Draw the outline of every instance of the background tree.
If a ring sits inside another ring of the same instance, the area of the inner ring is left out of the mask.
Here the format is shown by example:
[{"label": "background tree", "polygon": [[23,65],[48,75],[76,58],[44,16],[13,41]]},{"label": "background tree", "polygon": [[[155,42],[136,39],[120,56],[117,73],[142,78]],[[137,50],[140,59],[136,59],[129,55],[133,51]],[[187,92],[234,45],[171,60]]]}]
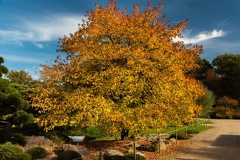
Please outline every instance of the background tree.
[{"label": "background tree", "polygon": [[4,58],[2,57],[0,57],[0,77],[1,79],[2,75],[8,73],[8,71],[7,67],[6,67],[3,65],[2,65],[4,62]]},{"label": "background tree", "polygon": [[208,60],[204,59],[202,59],[199,57],[196,63],[199,65],[197,68],[190,72],[193,77],[197,79],[202,81],[206,79],[206,74],[207,76],[208,71],[213,69],[213,67]]},{"label": "background tree", "polygon": [[15,88],[16,89],[20,92],[24,99],[26,99],[30,101],[33,96],[34,92],[33,89],[35,84],[38,83],[37,81],[33,79],[31,75],[27,72],[23,70],[18,71],[14,70],[12,70],[7,73],[9,74],[6,74],[6,77],[9,79],[11,87]]},{"label": "background tree", "polygon": [[240,95],[240,89],[239,91],[240,85],[240,55],[236,54],[224,54],[216,57],[212,62],[213,65],[215,69],[215,72],[219,78],[219,88],[221,88],[221,92],[216,94],[219,94],[219,97],[225,96],[229,96],[236,99],[239,99]]},{"label": "background tree", "polygon": [[171,22],[166,20],[166,16],[160,13],[162,6],[161,4],[155,7],[148,5],[148,9],[144,9],[141,13],[139,6],[135,5],[131,15],[127,14],[126,10],[121,11],[116,5],[116,1],[110,1],[106,6],[106,8],[96,5],[96,9],[87,14],[88,20],[83,22],[75,33],[60,39],[60,50],[67,53],[68,60],[64,60],[59,57],[50,65],[42,65],[43,69],[41,75],[39,86],[37,86],[37,95],[34,99],[33,105],[38,109],[41,114],[38,120],[40,126],[44,126],[47,131],[57,126],[69,126],[82,128],[93,125],[101,127],[110,133],[118,135],[124,130],[130,131],[131,133],[135,134],[149,126],[159,129],[166,127],[167,123],[171,123],[177,125],[183,122],[192,122],[200,107],[196,104],[196,100],[203,95],[204,91],[201,85],[193,78],[186,76],[186,74],[197,66],[196,62],[198,55],[202,52],[201,47],[197,46],[186,45],[181,42],[173,42],[173,38],[180,35],[187,25],[187,21],[171,26]]},{"label": "background tree", "polygon": [[15,83],[23,85],[28,87],[32,87],[31,86],[34,82],[34,81],[31,75],[29,75],[29,73],[23,70],[18,71],[14,70],[10,70],[12,71],[8,72],[7,76],[6,74],[7,78],[12,82],[10,83]]}]

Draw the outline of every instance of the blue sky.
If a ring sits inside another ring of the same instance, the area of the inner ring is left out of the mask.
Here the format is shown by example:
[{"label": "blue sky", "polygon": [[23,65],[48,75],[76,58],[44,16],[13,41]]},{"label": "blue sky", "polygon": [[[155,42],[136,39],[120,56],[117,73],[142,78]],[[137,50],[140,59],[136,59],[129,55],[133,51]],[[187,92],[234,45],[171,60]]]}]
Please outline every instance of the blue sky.
[{"label": "blue sky", "polygon": [[[0,56],[4,57],[5,61],[4,65],[10,70],[23,70],[27,71],[31,74],[40,69],[39,65],[43,64],[47,61],[54,60],[57,55],[65,57],[64,53],[55,52],[58,48],[58,39],[77,30],[79,24],[84,17],[85,12],[95,8],[95,3],[97,2],[104,7],[108,0],[21,0],[0,0]],[[189,18],[189,25],[183,33],[185,43],[190,43],[203,45],[204,53],[200,56],[210,61],[218,55],[225,53],[231,53],[235,54],[240,53],[240,0],[161,0],[118,0],[118,6],[122,8],[126,7],[130,12],[135,4],[139,4],[141,9],[147,7],[147,2],[150,1],[154,7],[162,1],[165,8],[161,12],[167,15],[167,19],[172,21],[172,25]]]}]

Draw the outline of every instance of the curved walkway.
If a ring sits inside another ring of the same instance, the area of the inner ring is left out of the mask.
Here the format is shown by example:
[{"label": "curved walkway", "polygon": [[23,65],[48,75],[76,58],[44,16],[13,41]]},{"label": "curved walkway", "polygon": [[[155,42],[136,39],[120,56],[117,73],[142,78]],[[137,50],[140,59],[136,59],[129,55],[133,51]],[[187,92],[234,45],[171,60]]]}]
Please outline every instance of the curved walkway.
[{"label": "curved walkway", "polygon": [[183,153],[178,154],[171,158],[169,159],[182,160],[240,160],[240,120],[210,120],[214,123],[210,125],[214,127],[210,129],[204,132],[203,132],[196,136],[191,140],[187,150]]}]

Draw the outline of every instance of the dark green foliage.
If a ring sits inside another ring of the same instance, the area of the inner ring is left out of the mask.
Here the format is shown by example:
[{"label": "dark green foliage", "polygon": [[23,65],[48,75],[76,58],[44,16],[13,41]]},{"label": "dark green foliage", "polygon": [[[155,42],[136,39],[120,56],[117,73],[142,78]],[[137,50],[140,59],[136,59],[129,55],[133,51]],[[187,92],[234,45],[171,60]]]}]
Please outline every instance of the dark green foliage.
[{"label": "dark green foliage", "polygon": [[4,63],[4,58],[2,57],[0,57],[0,64],[3,63]]},{"label": "dark green foliage", "polygon": [[104,160],[131,160],[131,159],[124,156],[116,155],[112,155],[114,156],[109,156],[104,158]]},{"label": "dark green foliage", "polygon": [[150,145],[142,145],[138,147],[135,148],[138,150],[151,152],[155,152],[158,151],[158,147],[152,144]]},{"label": "dark green foliage", "polygon": [[8,140],[9,138],[10,140],[11,135],[11,131],[8,129],[4,129],[0,130],[0,144],[6,143]]},{"label": "dark green foliage", "polygon": [[[104,160],[134,160],[134,154],[128,154],[123,156],[117,155],[109,156],[104,158]],[[145,160],[145,157],[142,156],[138,154],[136,154],[136,160]]]},{"label": "dark green foliage", "polygon": [[235,99],[238,99],[240,95],[240,89],[239,91],[240,83],[240,55],[238,54],[233,54],[229,53],[231,54],[225,54],[217,56],[212,62],[213,66],[214,66],[216,75],[219,77],[218,82],[219,80],[219,85],[217,86],[219,89],[220,90],[214,93],[219,97],[223,96],[227,96],[231,97]]},{"label": "dark green foliage", "polygon": [[[136,155],[136,160],[145,160],[145,157],[141,155],[137,154]],[[124,156],[124,157],[130,158],[130,160],[134,160],[134,154],[129,154]]]},{"label": "dark green foliage", "polygon": [[33,160],[35,159],[39,159],[44,158],[46,157],[48,153],[46,149],[41,147],[36,147],[32,148],[26,151],[26,153],[28,153],[31,157]]},{"label": "dark green foliage", "polygon": [[12,157],[11,156],[11,160],[32,160],[31,156],[29,154],[25,153],[19,153],[17,154]]},{"label": "dark green foliage", "polygon": [[14,113],[13,118],[13,124],[18,125],[30,123],[34,121],[34,117],[33,115],[26,112],[22,110],[18,110],[18,111]]},{"label": "dark green foliage", "polygon": [[211,69],[213,69],[213,67],[210,63],[210,62],[205,59],[201,59],[200,56],[197,61],[197,65],[198,63],[199,67],[189,73],[196,78],[198,80],[202,80],[206,78],[206,72]]},{"label": "dark green foliage", "polygon": [[59,154],[56,160],[71,160],[77,158],[79,158],[79,160],[83,159],[82,158],[81,154],[75,151],[71,150],[67,151],[64,151]]},{"label": "dark green foliage", "polygon": [[3,143],[10,142],[14,144],[18,144],[22,146],[25,146],[26,145],[28,141],[27,137],[23,135],[20,133],[12,133],[14,132],[9,129],[2,129],[4,130],[0,130],[0,143]]},{"label": "dark green foliage", "polygon": [[18,144],[22,146],[25,146],[28,142],[28,138],[20,133],[13,133],[12,135],[11,133],[11,137],[9,137],[8,141],[12,142],[14,144]]},{"label": "dark green foliage", "polygon": [[22,96],[18,93],[14,92],[14,93],[9,94],[5,102],[5,105],[10,106],[10,105],[17,106],[21,103],[21,97],[19,96]]},{"label": "dark green foliage", "polygon": [[8,71],[7,67],[6,67],[3,65],[1,64],[4,63],[4,58],[2,57],[0,57],[0,77],[1,79],[2,75],[8,73]]},{"label": "dark green foliage", "polygon": [[4,79],[0,78],[0,116],[6,115],[8,114],[12,114],[18,110],[25,109],[26,109],[29,107],[29,103],[28,100],[24,99],[20,92],[15,88],[10,85],[9,81]]},{"label": "dark green foliage", "polygon": [[20,130],[20,132],[24,134],[25,135],[29,136],[36,135],[34,136],[42,135],[44,133],[43,128],[40,128],[37,123],[27,123],[29,124],[25,124]]}]

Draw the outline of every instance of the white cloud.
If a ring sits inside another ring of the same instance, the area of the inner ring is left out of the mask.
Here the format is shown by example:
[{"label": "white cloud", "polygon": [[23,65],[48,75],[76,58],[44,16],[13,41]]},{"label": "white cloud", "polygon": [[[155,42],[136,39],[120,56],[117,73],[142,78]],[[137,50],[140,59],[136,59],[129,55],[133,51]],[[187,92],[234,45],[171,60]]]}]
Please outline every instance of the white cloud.
[{"label": "white cloud", "polygon": [[22,62],[26,63],[30,63],[35,64],[35,63],[40,64],[44,62],[43,60],[35,58],[31,58],[22,56],[8,55],[7,54],[3,55],[3,56],[5,60],[5,62],[19,62],[24,63]]},{"label": "white cloud", "polygon": [[205,41],[215,38],[221,37],[225,35],[226,33],[222,30],[214,30],[210,32],[202,32],[197,35],[193,37],[189,37],[189,34],[185,35],[183,33],[183,38],[179,38],[179,37],[174,38],[174,41],[182,41],[186,44],[190,44],[188,43],[194,44]]},{"label": "white cloud", "polygon": [[18,30],[1,30],[0,28],[0,43],[3,44],[9,43],[14,44],[21,46],[23,45],[22,42],[23,41],[29,41],[33,39],[33,37],[34,37],[32,32],[25,32],[25,33]]},{"label": "white cloud", "polygon": [[77,15],[67,16],[68,15],[59,16],[55,15],[57,16],[44,17],[43,20],[32,22],[25,22],[26,27],[29,31],[33,32],[36,37],[35,38],[36,41],[49,41],[54,39],[59,38],[74,32],[78,29],[78,25],[82,20],[87,18],[83,16],[75,16]]},{"label": "white cloud", "polygon": [[35,42],[32,43],[39,48],[44,48],[44,44]]},{"label": "white cloud", "polygon": [[81,20],[87,18],[81,15],[70,15],[72,16],[66,15],[56,15],[54,16],[38,17],[38,20],[27,21],[25,20],[22,21],[22,24],[19,24],[19,28],[18,28],[11,30],[6,30],[0,29],[0,44],[12,44],[20,46],[23,46],[23,42],[31,42],[36,46],[40,48],[44,48],[44,42],[48,42],[54,40],[58,41],[57,40],[65,35],[67,35],[76,31],[77,31],[79,23],[83,21]]}]

